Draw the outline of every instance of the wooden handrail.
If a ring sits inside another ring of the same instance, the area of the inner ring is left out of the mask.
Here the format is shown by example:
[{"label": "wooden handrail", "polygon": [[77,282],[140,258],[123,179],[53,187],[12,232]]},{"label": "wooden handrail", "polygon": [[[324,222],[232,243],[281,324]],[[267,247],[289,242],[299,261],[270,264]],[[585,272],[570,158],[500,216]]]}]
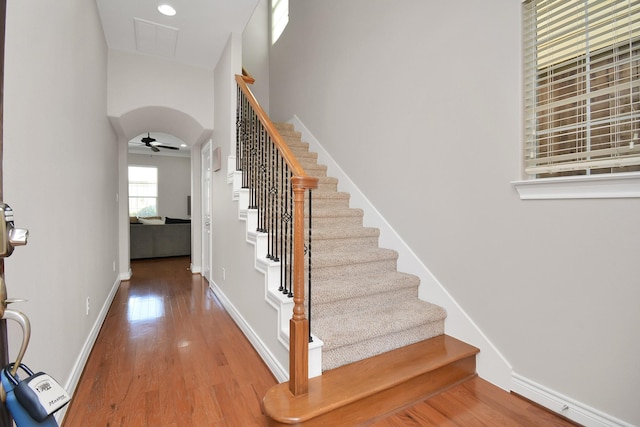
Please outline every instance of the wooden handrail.
[{"label": "wooden handrail", "polygon": [[236,75],[236,81],[248,100],[257,116],[267,132],[271,137],[275,145],[282,156],[295,176],[308,178],[308,184],[312,186],[306,188],[314,189],[317,188],[318,179],[313,177],[308,176],[299,162],[271,121],[249,89],[246,84],[243,76]]},{"label": "wooden handrail", "polygon": [[305,191],[318,188],[318,178],[307,175],[300,163],[282,137],[247,86],[255,80],[243,69],[243,75],[236,75],[235,79],[241,91],[276,148],[288,166],[291,172],[291,182],[293,193],[293,275],[293,298],[294,304],[293,313],[290,323],[289,374],[289,390],[295,396],[308,393],[308,368],[309,322],[305,314],[305,293],[304,262],[305,258],[304,237],[305,232],[304,215]]},{"label": "wooden handrail", "polygon": [[248,84],[253,84],[255,81],[255,79],[243,66],[242,71],[242,79]]}]

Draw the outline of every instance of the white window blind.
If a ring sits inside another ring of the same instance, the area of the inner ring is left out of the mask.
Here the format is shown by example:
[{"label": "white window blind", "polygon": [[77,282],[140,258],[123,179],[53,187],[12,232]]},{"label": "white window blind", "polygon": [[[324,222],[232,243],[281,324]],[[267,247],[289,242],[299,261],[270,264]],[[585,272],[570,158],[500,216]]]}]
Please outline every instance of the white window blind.
[{"label": "white window blind", "polygon": [[523,28],[525,123],[524,167],[527,175],[536,178],[572,175],[607,174],[640,170],[640,0],[531,0],[523,2]]}]

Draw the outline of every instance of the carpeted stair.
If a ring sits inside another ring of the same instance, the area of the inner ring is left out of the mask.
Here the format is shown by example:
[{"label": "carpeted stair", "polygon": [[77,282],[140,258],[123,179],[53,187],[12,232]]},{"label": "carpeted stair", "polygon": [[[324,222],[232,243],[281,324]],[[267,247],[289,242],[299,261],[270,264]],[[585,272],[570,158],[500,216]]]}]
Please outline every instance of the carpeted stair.
[{"label": "carpeted stair", "polygon": [[276,123],[277,128],[308,174],[319,178],[319,188],[313,191],[312,258],[312,332],[324,342],[322,358],[322,370],[328,370],[443,334],[446,313],[443,308],[418,299],[419,277],[397,271],[398,252],[378,247],[379,230],[363,226],[363,211],[349,207],[349,194],[337,192],[337,179],[326,176],[327,168],[317,163],[317,154],[310,152],[308,144],[301,141],[301,134],[295,131],[292,124]]}]

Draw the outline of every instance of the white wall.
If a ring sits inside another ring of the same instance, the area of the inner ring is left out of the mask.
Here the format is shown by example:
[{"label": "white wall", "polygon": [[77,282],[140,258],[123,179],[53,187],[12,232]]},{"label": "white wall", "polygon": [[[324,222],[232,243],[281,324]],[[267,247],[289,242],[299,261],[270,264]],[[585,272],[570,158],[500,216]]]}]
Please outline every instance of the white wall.
[{"label": "white wall", "polygon": [[269,114],[269,46],[270,40],[269,36],[270,32],[270,0],[260,0],[257,5],[242,35],[242,65],[251,75],[255,79],[255,83],[249,87],[250,89],[264,110]]},{"label": "white wall", "polygon": [[165,217],[178,218],[188,218],[187,209],[187,196],[191,195],[191,159],[183,157],[161,156],[150,154],[146,155],[142,154],[134,154],[130,153],[128,157],[128,164],[132,166],[154,166],[158,168],[158,215]]},{"label": "white wall", "polygon": [[509,181],[520,179],[521,105],[520,2],[511,0],[442,2],[366,0],[318,2],[291,1],[289,26],[271,51],[269,105],[272,118],[283,121],[297,115],[392,226],[510,362],[516,374],[594,409],[634,424],[640,424],[635,398],[640,392],[640,370],[635,368],[640,345],[638,302],[640,298],[640,222],[640,200],[521,201]]},{"label": "white wall", "polygon": [[[34,369],[46,371],[63,384],[67,384],[104,303],[117,282],[117,175],[118,167],[116,138],[107,118],[107,51],[95,2],[80,0],[66,0],[63,6],[58,2],[29,2],[9,0],[7,10],[4,122],[4,198],[14,209],[16,226],[30,229],[28,246],[18,248],[6,262],[6,278],[9,296],[13,298],[28,298],[28,302],[16,304],[9,308],[23,311],[31,319],[32,335],[25,361]],[[11,357],[15,356],[21,335],[13,323],[9,321]],[[85,314],[86,297],[92,299],[90,315]]]},{"label": "white wall", "polygon": [[[277,339],[277,313],[265,300],[265,276],[254,268],[255,259],[254,246],[245,241],[246,231],[245,222],[238,220],[238,203],[232,200],[232,187],[227,180],[227,174],[233,172],[227,169],[227,158],[235,153],[231,151],[235,144],[235,109],[236,85],[233,75],[241,73],[241,37],[237,34],[232,34],[215,70],[216,112],[215,120],[216,126],[213,135],[213,148],[221,147],[222,170],[212,173],[212,220],[211,232],[212,250],[211,279],[212,285],[222,293],[221,298],[232,315],[240,314],[242,318],[236,320],[255,346],[262,346],[272,352],[271,356],[284,366],[288,366],[288,354]],[[226,270],[223,278],[222,269]]]},{"label": "white wall", "polygon": [[[108,111],[110,116],[118,117],[134,109],[149,106],[166,107],[181,111],[192,117],[205,128],[213,129],[213,80],[211,70],[177,63],[159,58],[120,51],[110,49],[109,54],[109,90]],[[184,141],[191,145],[197,141]]]}]

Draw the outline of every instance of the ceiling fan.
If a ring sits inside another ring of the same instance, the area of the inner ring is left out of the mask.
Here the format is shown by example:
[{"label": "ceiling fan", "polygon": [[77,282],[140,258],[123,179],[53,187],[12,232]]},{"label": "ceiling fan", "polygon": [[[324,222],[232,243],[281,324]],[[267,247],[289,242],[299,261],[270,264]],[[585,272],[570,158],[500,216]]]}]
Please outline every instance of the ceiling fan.
[{"label": "ceiling fan", "polygon": [[179,150],[179,148],[177,147],[165,145],[157,144],[154,145],[151,143],[156,141],[156,139],[151,137],[149,131],[147,137],[142,137],[141,142],[155,152],[159,152],[161,150],[158,148],[162,148],[174,150]]}]

